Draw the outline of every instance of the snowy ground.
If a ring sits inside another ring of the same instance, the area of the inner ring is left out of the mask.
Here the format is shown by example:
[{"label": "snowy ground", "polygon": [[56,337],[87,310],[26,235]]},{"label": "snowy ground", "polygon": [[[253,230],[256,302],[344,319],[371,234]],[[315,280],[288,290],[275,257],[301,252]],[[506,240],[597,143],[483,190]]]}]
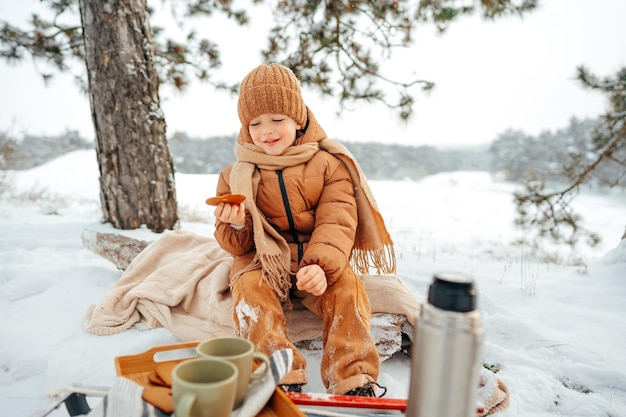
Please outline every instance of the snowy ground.
[{"label": "snowy ground", "polygon": [[[514,214],[510,184],[496,182],[487,173],[452,173],[430,176],[420,181],[375,182],[371,184],[396,244],[399,276],[421,301],[434,271],[457,270],[472,274],[477,281],[480,307],[487,330],[484,348],[484,361],[502,367],[498,375],[511,390],[511,405],[500,416],[626,416],[626,244],[618,245],[623,229],[626,198],[623,192],[581,194],[575,203],[590,228],[600,233],[604,240],[598,248],[584,250],[571,257],[583,260],[584,265],[574,266],[534,263],[510,243],[519,235],[512,225]],[[108,386],[115,377],[114,356],[137,353],[156,345],[174,343],[178,340],[165,329],[142,331],[134,329],[112,336],[97,336],[84,332],[81,323],[89,305],[97,303],[122,274],[111,264],[81,247],[80,233],[86,228],[107,232],[120,232],[100,223],[98,176],[95,151],[77,151],[30,171],[6,174],[21,198],[3,197],[0,206],[0,410],[6,416],[29,416],[36,412],[53,389],[67,385]],[[212,236],[212,209],[204,205],[203,200],[214,193],[216,176],[177,174],[177,191],[183,217],[182,228]],[[383,363],[380,382],[389,388],[388,398],[408,396],[409,358],[397,355]],[[310,354],[310,391],[322,391],[317,369],[319,358]],[[123,233],[150,241],[160,236],[142,229]]]}]

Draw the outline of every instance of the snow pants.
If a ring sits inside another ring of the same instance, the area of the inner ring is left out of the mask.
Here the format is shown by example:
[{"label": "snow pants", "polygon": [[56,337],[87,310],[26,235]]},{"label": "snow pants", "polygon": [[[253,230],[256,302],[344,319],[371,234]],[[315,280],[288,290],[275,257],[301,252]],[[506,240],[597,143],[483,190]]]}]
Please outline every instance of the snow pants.
[{"label": "snow pants", "polygon": [[[370,333],[370,321],[371,313],[369,301],[361,280],[351,268],[346,268],[345,272],[319,297],[300,291],[294,292],[291,296],[299,298],[303,306],[322,319],[323,323],[322,331],[323,353],[321,364],[321,375],[323,383],[329,393],[344,394],[353,389],[377,380],[380,368],[380,358]],[[276,350],[284,348],[292,348],[294,355],[292,370],[280,380],[280,384],[306,384],[308,380],[306,359],[287,337],[287,325],[282,305],[275,291],[261,279],[261,270],[255,270],[243,274],[231,286],[234,308],[233,315],[237,335],[247,338],[255,344],[257,350],[269,356]]]}]

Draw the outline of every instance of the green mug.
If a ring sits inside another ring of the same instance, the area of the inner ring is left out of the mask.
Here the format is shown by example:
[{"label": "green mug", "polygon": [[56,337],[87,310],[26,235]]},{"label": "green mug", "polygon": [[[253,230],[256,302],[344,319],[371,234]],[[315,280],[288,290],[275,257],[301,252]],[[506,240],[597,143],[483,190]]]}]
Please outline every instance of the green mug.
[{"label": "green mug", "polygon": [[[255,347],[253,343],[244,338],[233,336],[224,336],[205,340],[198,345],[197,350],[199,357],[210,358],[218,358],[227,360],[235,365],[238,369],[239,373],[234,407],[237,408],[242,404],[246,396],[249,383],[252,380],[261,378],[266,375],[270,367],[270,363],[269,359],[265,354],[255,351]],[[252,373],[252,364],[255,359],[264,362],[265,366],[256,372]]]},{"label": "green mug", "polygon": [[229,417],[233,408],[237,387],[238,368],[226,360],[215,358],[197,358],[184,361],[174,367],[172,374],[172,393],[174,405],[174,417]]}]

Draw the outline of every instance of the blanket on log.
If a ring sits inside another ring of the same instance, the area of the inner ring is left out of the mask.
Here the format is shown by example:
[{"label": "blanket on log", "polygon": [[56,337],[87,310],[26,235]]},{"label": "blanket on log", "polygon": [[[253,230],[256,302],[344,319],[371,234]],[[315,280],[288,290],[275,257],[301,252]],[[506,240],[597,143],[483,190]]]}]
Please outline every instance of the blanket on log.
[{"label": "blanket on log", "polygon": [[[202,340],[215,336],[233,334],[232,301],[230,294],[228,278],[232,257],[220,247],[214,239],[188,231],[179,230],[168,232],[157,240],[151,243],[134,258],[119,280],[105,295],[99,304],[90,307],[84,319],[84,325],[87,331],[99,335],[109,335],[125,331],[135,324],[140,323],[151,328],[166,327],[183,341]],[[374,318],[383,314],[400,315],[408,323],[407,332],[410,338],[421,306],[402,282],[395,276],[364,275],[362,279],[369,297]],[[321,336],[321,320],[296,303],[293,310],[285,311],[288,324],[289,337],[295,342],[315,339]]]}]

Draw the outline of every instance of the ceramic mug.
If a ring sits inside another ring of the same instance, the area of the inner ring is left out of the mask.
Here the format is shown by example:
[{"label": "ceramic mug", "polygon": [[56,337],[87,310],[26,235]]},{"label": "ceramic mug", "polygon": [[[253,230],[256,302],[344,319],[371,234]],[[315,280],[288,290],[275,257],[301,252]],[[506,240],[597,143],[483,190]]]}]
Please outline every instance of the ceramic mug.
[{"label": "ceramic mug", "polygon": [[234,406],[235,397],[237,388],[238,368],[226,360],[215,358],[196,358],[184,361],[174,367],[172,374],[172,393],[174,405],[174,417],[229,417]]},{"label": "ceramic mug", "polygon": [[[266,375],[270,367],[270,361],[266,355],[256,351],[253,343],[244,338],[232,336],[225,336],[209,339],[200,343],[197,348],[198,356],[206,358],[218,358],[227,360],[235,365],[239,372],[237,386],[237,390],[234,407],[239,407],[244,401],[250,381],[261,378]],[[252,373],[252,366],[255,359],[264,362],[264,366],[256,372]]]}]

